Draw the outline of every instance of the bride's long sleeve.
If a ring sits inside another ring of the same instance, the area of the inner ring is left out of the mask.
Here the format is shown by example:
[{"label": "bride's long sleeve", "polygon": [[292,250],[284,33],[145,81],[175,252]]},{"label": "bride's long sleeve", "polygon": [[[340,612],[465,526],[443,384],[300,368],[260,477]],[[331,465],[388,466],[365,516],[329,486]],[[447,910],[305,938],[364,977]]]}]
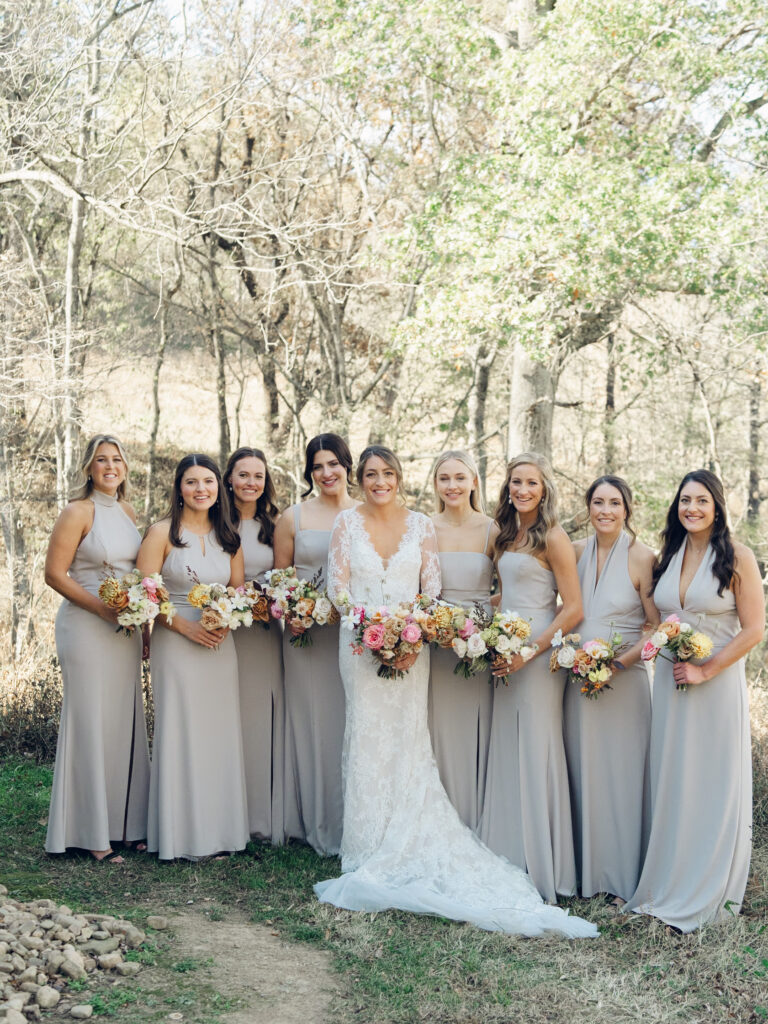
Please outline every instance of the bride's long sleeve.
[{"label": "bride's long sleeve", "polygon": [[349,529],[344,511],[336,517],[330,540],[328,562],[328,576],[327,593],[332,603],[342,612],[346,611],[347,607],[351,602],[351,596],[349,592],[350,578],[350,542]]},{"label": "bride's long sleeve", "polygon": [[426,517],[421,546],[420,591],[424,594],[437,599],[440,595],[442,588],[441,570],[438,552],[438,545],[436,533],[431,520]]}]

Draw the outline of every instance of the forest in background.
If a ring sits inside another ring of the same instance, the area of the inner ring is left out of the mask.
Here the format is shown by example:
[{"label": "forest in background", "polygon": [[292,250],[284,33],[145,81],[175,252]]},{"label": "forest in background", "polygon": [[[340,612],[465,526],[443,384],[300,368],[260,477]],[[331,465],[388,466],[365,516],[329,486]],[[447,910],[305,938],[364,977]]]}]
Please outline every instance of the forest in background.
[{"label": "forest in background", "polygon": [[768,10],[757,0],[422,0],[0,0],[0,522],[5,563],[0,625],[11,640],[0,659],[50,658],[52,601],[40,572],[49,530],[72,485],[84,436],[101,430],[119,433],[131,454],[134,505],[144,521],[164,511],[172,465],[186,450],[203,449],[222,459],[240,442],[266,449],[283,505],[296,496],[303,444],[320,428],[348,434],[355,454],[370,440],[383,440],[402,454],[413,501],[429,507],[431,460],[444,447],[468,447],[478,455],[487,499],[494,505],[507,454],[533,447],[554,460],[567,528],[578,529],[583,489],[598,471],[618,471],[638,494],[641,534],[652,544],[681,473],[702,464],[723,475],[736,531],[768,566],[767,347]]}]

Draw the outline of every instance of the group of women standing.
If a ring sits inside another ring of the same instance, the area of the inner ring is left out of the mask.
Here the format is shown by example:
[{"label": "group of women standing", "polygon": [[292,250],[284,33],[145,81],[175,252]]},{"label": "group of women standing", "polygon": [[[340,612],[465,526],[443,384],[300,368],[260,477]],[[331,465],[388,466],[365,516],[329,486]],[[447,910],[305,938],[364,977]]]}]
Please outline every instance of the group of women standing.
[{"label": "group of women standing", "polygon": [[[144,845],[164,859],[202,857],[243,848],[250,837],[305,840],[324,856],[341,852],[345,876],[318,888],[321,899],[363,910],[386,905],[431,911],[529,934],[548,928],[578,935],[546,919],[526,889],[486,857],[488,848],[526,873],[543,899],[601,893],[686,931],[738,909],[746,886],[751,840],[750,744],[744,656],[763,636],[765,603],[753,553],[730,538],[721,482],[705,470],[687,474],[670,505],[658,560],[632,533],[632,492],[618,476],[601,477],[586,492],[592,535],[573,545],[557,520],[556,488],[547,460],[528,452],[510,461],[493,520],[482,511],[475,462],[464,452],[446,452],[436,462],[434,481],[438,510],[430,519],[405,511],[397,499],[403,477],[395,455],[382,447],[368,448],[357,466],[362,502],[350,497],[352,453],[339,435],[322,433],[307,445],[305,500],[278,515],[265,456],[254,448],[233,452],[223,475],[206,455],[187,456],[177,467],[168,515],[140,538],[125,496],[127,462],[115,437],[97,435],[84,454],[84,488],[59,518],[52,537],[45,579],[65,597],[55,629],[65,693],[47,843],[49,853],[79,846],[104,859],[115,841]],[[410,763],[396,721],[421,716],[421,707],[371,705],[369,677],[344,658],[348,641],[334,625],[314,628],[311,647],[294,647],[275,623],[234,632],[204,630],[186,596],[194,581],[238,584],[289,564],[305,579],[320,570],[331,586],[340,566],[362,587],[421,589],[407,566],[419,552],[431,567],[428,586],[452,603],[511,609],[531,621],[537,652],[528,662],[516,655],[495,687],[487,674],[466,680],[453,673],[457,658],[449,650],[431,652],[428,710],[429,733],[442,785],[466,830],[450,823],[433,784],[427,813],[402,819],[402,806],[413,804],[423,759],[395,795],[381,779],[381,765]],[[158,619],[150,642],[155,724],[151,774],[141,700],[140,639],[114,635],[115,615],[96,596],[104,563],[123,571],[161,572],[178,612],[171,623]],[[558,630],[592,637],[622,634],[610,690],[590,701],[549,666],[549,646]],[[673,612],[713,638],[714,654],[704,664],[657,662],[653,691],[640,657],[644,632]],[[473,915],[454,891],[472,874],[509,882],[519,917]],[[443,890],[434,880],[445,868],[442,850],[427,864],[425,820],[446,832],[462,866]],[[381,722],[394,715],[383,751],[361,740],[362,723],[372,706]],[[421,860],[401,860],[407,830]],[[398,823],[398,860],[393,870],[391,823]],[[418,901],[398,878],[422,880]]]}]

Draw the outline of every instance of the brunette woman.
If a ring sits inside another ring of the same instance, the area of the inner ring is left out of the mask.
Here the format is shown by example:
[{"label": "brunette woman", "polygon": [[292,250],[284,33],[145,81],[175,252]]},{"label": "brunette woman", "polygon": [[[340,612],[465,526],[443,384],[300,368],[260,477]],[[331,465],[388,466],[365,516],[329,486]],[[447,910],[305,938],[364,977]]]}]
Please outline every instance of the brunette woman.
[{"label": "brunette woman", "polygon": [[153,631],[151,661],[155,714],[148,839],[148,847],[162,859],[183,858],[193,860],[220,852],[244,849],[249,836],[239,709],[238,665],[233,639],[227,630],[204,628],[200,610],[186,599],[195,582],[239,586],[244,582],[243,557],[216,462],[204,454],[185,455],[176,468],[169,512],[164,519],[150,527],[141,546],[136,565],[146,574],[160,571],[177,611],[170,623],[159,615]]},{"label": "brunette woman", "polygon": [[632,526],[632,493],[626,481],[609,474],[593,481],[585,495],[593,535],[574,544],[585,616],[577,629],[582,641],[621,635],[621,645],[609,687],[596,699],[585,698],[576,682],[567,684],[564,709],[564,729],[572,803],[577,870],[582,897],[605,893],[626,899],[635,891],[645,850],[648,822],[648,753],[651,713],[650,685],[645,665],[640,660],[644,622],[655,624],[659,619],[649,594],[655,554],[636,539]]},{"label": "brunette woman", "polygon": [[653,571],[653,596],[661,618],[672,614],[713,640],[713,652],[707,659],[672,662],[660,654],[655,663],[650,756],[651,824],[647,853],[638,886],[625,908],[656,917],[686,933],[706,923],[729,919],[740,910],[748,875],[751,845],[751,781],[750,728],[744,657],[764,637],[765,609],[759,570],[751,550],[731,538],[721,480],[707,470],[696,470],[684,476],[667,514],[659,560]]},{"label": "brunette woman", "polygon": [[128,637],[117,632],[117,615],[98,598],[98,589],[106,573],[124,574],[134,569],[140,542],[134,511],[126,501],[128,464],[121,442],[112,435],[98,434],[88,442],[81,462],[82,486],[55,523],[48,550],[45,569],[45,582],[64,597],[56,619],[56,646],[63,677],[63,698],[46,845],[47,852],[59,853],[70,847],[86,849],[99,861],[112,855],[111,841],[141,842],[146,838],[149,762],[141,686],[141,637],[138,631]]},{"label": "brunette woman", "polygon": [[[576,880],[570,802],[562,730],[564,674],[549,672],[550,643],[557,630],[570,631],[583,617],[575,555],[571,543],[556,517],[556,489],[549,462],[538,454],[524,453],[510,461],[495,516],[500,531],[496,541],[497,569],[501,585],[501,610],[514,611],[530,621],[537,652],[528,663],[519,654],[495,675],[507,678],[508,685],[498,685],[494,692],[484,807],[480,835],[490,848],[527,871],[544,899],[555,903],[558,894],[573,894]],[[557,606],[558,591],[563,604]]]},{"label": "brunette woman", "polygon": [[[298,648],[290,645],[290,630],[284,633],[285,696],[286,706],[285,819],[286,836],[305,840],[321,855],[336,855],[340,850],[343,816],[341,758],[345,719],[344,694],[338,663],[339,626],[315,626],[310,647]],[[327,584],[327,559],[332,526],[339,512],[355,504],[347,492],[353,460],[345,440],[335,433],[314,436],[307,445],[304,478],[308,486],[302,497],[309,499],[284,510],[276,526],[274,548],[276,569],[295,565],[299,577],[306,580],[322,570],[324,588]],[[316,487],[319,494],[308,498]]]},{"label": "brunette woman", "polygon": [[[238,660],[240,704],[250,835],[270,840],[275,846],[283,843],[284,698],[281,630],[275,621],[265,626],[255,622],[250,629],[238,629],[233,635]],[[275,504],[275,491],[264,453],[257,448],[241,447],[230,456],[223,478],[226,490],[233,503],[233,517],[240,535],[246,579],[264,583],[266,572],[274,566],[273,539],[278,510]]]}]

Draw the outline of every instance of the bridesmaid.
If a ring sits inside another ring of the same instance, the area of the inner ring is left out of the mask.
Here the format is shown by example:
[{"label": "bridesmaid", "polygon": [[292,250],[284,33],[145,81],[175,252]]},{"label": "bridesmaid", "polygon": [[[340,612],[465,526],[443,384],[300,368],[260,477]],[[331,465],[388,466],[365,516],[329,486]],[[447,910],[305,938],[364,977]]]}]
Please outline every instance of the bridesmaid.
[{"label": "bridesmaid", "polygon": [[[345,701],[338,660],[338,625],[313,628],[311,648],[293,648],[288,630],[284,633],[285,697],[286,704],[285,827],[287,836],[306,840],[320,856],[339,853],[343,819],[341,758],[345,721]],[[308,497],[317,486],[318,495],[284,510],[275,529],[275,567],[284,568],[294,564],[300,578],[309,578],[322,568],[323,586],[327,586],[327,561],[332,525],[339,512],[356,504],[347,493],[353,461],[347,443],[338,434],[326,433],[313,437],[307,445],[304,478],[308,486],[302,497]]]},{"label": "bridesmaid", "polygon": [[186,858],[192,861],[215,853],[244,849],[249,836],[239,709],[238,667],[233,638],[227,630],[208,631],[200,621],[201,612],[186,601],[193,584],[192,573],[202,583],[242,584],[244,580],[242,551],[216,463],[204,454],[185,455],[176,468],[168,515],[148,529],[136,563],[145,574],[160,571],[177,610],[171,624],[159,615],[153,632],[151,662],[155,712],[155,726],[149,808],[148,848],[162,859]]},{"label": "bridesmaid", "polygon": [[[480,836],[489,847],[527,871],[545,900],[555,902],[558,894],[570,895],[575,891],[576,879],[570,803],[562,730],[564,674],[549,672],[550,643],[558,628],[567,633],[582,619],[582,606],[575,557],[571,543],[556,518],[556,490],[549,462],[538,454],[524,453],[510,461],[495,516],[500,531],[496,543],[497,568],[501,585],[501,609],[514,611],[531,621],[537,654],[527,663],[517,654],[506,672],[509,685],[498,685],[494,691],[486,787]],[[558,591],[563,603],[558,607],[556,601]]]},{"label": "bridesmaid", "polygon": [[[283,842],[284,697],[281,630],[273,621],[267,630],[257,623],[248,629],[240,628],[233,634],[239,669],[239,693],[250,834],[279,845]],[[278,510],[275,504],[275,491],[263,452],[256,448],[241,447],[230,456],[223,478],[225,486],[233,504],[233,518],[239,532],[244,560],[245,579],[263,583],[266,570],[272,569],[274,561],[273,540]]]},{"label": "bridesmaid", "polygon": [[564,713],[564,732],[571,792],[577,869],[583,898],[606,892],[623,902],[635,891],[647,840],[648,814],[648,781],[647,766],[651,716],[650,684],[645,666],[640,660],[644,622],[655,624],[659,619],[650,595],[654,553],[637,540],[631,524],[632,494],[626,481],[610,474],[596,479],[587,490],[586,503],[594,534],[575,543],[585,618],[577,628],[583,642],[598,637],[608,640],[613,632],[622,636],[622,646],[610,688],[595,700],[585,698],[575,682],[566,686]]},{"label": "bridesmaid", "polygon": [[56,619],[56,646],[63,677],[63,698],[46,845],[48,853],[60,853],[71,847],[86,849],[99,861],[112,855],[111,841],[138,842],[146,838],[149,761],[141,685],[141,637],[138,631],[129,637],[117,633],[117,613],[107,608],[98,597],[98,589],[110,565],[120,576],[134,568],[140,541],[134,511],[126,500],[128,463],[121,443],[112,435],[98,434],[88,442],[81,465],[84,482],[74,499],[62,512],[53,529],[45,565],[45,582],[64,597]]},{"label": "bridesmaid", "polygon": [[[478,830],[483,802],[491,716],[492,693],[489,672],[467,679],[453,674],[457,661],[453,651],[437,649],[432,652],[429,700],[429,722],[434,752],[443,786],[463,822],[474,831]],[[432,518],[437,536],[443,586],[442,599],[466,608],[480,604],[490,613],[490,594],[493,577],[492,552],[499,528],[482,510],[477,468],[471,456],[464,451],[446,451],[438,459],[432,476],[438,511]]]},{"label": "bridesmaid", "polygon": [[638,886],[624,909],[651,915],[686,933],[707,923],[729,919],[740,910],[748,876],[751,844],[751,775],[750,728],[744,657],[764,637],[765,611],[759,568],[750,549],[731,539],[722,484],[713,473],[699,469],[685,475],[667,514],[660,557],[653,573],[654,600],[662,618],[673,613],[713,639],[714,651],[708,661],[673,663],[660,656],[656,659],[650,756],[651,798],[651,827],[647,853]]}]

